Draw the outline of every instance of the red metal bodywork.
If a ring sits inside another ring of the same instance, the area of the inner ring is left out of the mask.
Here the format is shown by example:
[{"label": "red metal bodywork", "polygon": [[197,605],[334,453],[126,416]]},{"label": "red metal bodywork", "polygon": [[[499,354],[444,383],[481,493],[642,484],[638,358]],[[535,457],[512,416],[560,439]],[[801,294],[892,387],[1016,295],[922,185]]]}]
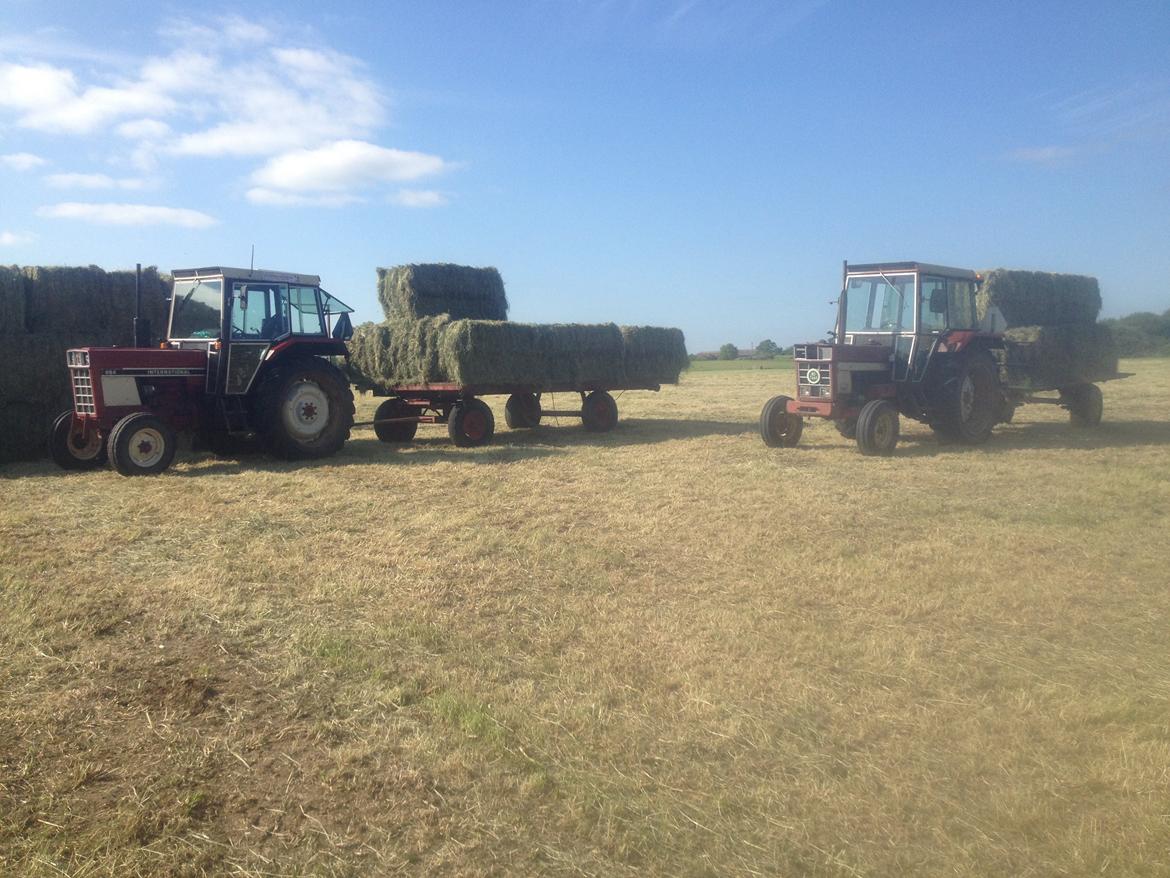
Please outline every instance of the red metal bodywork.
[{"label": "red metal bodywork", "polygon": [[[88,354],[88,365],[70,365],[71,379],[80,371],[87,371],[92,389],[94,413],[84,411],[77,398],[77,381],[72,381],[75,394],[75,429],[86,430],[96,427],[104,433],[126,415],[139,411],[151,411],[163,417],[176,429],[192,429],[198,425],[201,415],[201,402],[206,382],[208,355],[205,350],[190,349],[120,348],[81,348],[74,351]],[[103,384],[103,377],[134,379],[142,400],[140,404],[122,405],[107,404]]]}]

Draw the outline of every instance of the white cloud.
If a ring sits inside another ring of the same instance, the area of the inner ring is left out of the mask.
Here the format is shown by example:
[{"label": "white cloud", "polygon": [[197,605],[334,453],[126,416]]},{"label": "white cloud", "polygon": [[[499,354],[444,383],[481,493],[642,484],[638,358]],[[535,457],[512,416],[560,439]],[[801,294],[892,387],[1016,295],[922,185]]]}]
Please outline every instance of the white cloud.
[{"label": "white cloud", "polygon": [[306,195],[277,191],[261,187],[252,187],[246,193],[247,200],[255,204],[269,206],[299,206],[336,208],[363,201],[360,197],[348,194]]},{"label": "white cloud", "polygon": [[50,218],[76,219],[103,225],[174,225],[189,228],[206,228],[218,222],[207,214],[189,209],[137,204],[64,202],[54,205],[43,206],[37,210],[38,215]]},{"label": "white cloud", "polygon": [[136,190],[146,188],[146,181],[139,178],[113,178],[105,174],[95,173],[91,174],[81,173],[61,173],[48,175],[44,178],[48,184],[55,188],[106,189],[118,188],[130,190]]},{"label": "white cloud", "polygon": [[448,199],[442,193],[432,190],[401,189],[391,198],[392,202],[401,206],[413,208],[426,208],[442,206],[448,204]]},{"label": "white cloud", "polygon": [[122,137],[134,140],[145,140],[150,141],[163,139],[171,134],[171,127],[165,123],[158,120],[145,118],[122,123],[116,127],[116,132]]},{"label": "white cloud", "polygon": [[8,247],[9,246],[19,246],[34,240],[34,236],[27,233],[18,233],[5,230],[0,232],[0,246]]},{"label": "white cloud", "polygon": [[375,183],[411,181],[439,173],[449,166],[437,156],[382,147],[362,141],[343,140],[327,144],[319,148],[296,150],[274,157],[252,175],[253,182],[265,188],[292,191],[341,191]]},{"label": "white cloud", "polygon": [[0,155],[0,163],[15,170],[24,171],[46,164],[46,160],[39,156],[25,152]]},{"label": "white cloud", "polygon": [[1049,145],[1051,146],[1022,148],[1014,149],[1007,154],[1008,158],[1014,161],[1032,164],[1049,165],[1062,163],[1074,157],[1078,152],[1073,148],[1065,146]]}]

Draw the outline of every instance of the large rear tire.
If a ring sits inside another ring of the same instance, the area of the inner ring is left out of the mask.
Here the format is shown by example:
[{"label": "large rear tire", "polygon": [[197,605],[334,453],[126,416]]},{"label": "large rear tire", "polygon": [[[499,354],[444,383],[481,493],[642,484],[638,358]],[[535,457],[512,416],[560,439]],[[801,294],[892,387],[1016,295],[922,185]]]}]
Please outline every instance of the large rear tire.
[{"label": "large rear tire", "polygon": [[90,425],[84,434],[79,436],[73,432],[73,410],[61,413],[55,420],[50,433],[48,448],[51,459],[63,469],[74,471],[94,469],[104,465],[108,458],[106,445],[95,425]]},{"label": "large rear tire", "polygon": [[798,443],[803,431],[803,418],[787,412],[787,404],[792,400],[788,397],[781,395],[772,398],[766,402],[761,412],[759,426],[761,438],[767,447],[794,447]]},{"label": "large rear tire", "polygon": [[257,392],[257,430],[269,452],[284,459],[323,458],[337,453],[349,437],[354,417],[353,393],[341,372],[325,361],[313,358],[295,360],[277,366],[262,382]]},{"label": "large rear tire", "polygon": [[505,420],[509,429],[519,429],[534,428],[539,425],[542,414],[542,409],[539,397],[534,393],[515,393],[509,396],[505,406]]},{"label": "large rear tire", "polygon": [[1004,400],[999,384],[998,371],[995,361],[986,352],[979,351],[968,354],[956,363],[948,364],[934,392],[935,416],[929,425],[942,439],[971,445],[983,443],[988,439],[1003,410]]},{"label": "large rear tire", "polygon": [[856,429],[856,439],[859,449],[863,455],[872,456],[876,455],[883,456],[891,454],[897,445],[900,433],[900,427],[898,409],[889,400],[871,400],[862,407],[857,420]]},{"label": "large rear tire", "polygon": [[448,418],[448,433],[453,442],[460,447],[475,447],[488,443],[494,434],[494,415],[490,407],[480,399],[473,398],[459,401],[452,409]]},{"label": "large rear tire", "polygon": [[172,463],[176,448],[176,436],[170,426],[154,415],[147,412],[138,412],[126,416],[116,423],[108,438],[108,453],[115,469],[124,476],[154,475],[165,471]]},{"label": "large rear tire", "polygon": [[1061,390],[1061,396],[1064,406],[1069,412],[1071,426],[1089,428],[1098,426],[1102,420],[1103,410],[1103,401],[1100,389],[1094,384],[1086,383]]},{"label": "large rear tire", "polygon": [[[412,441],[417,432],[418,424],[417,420],[409,420],[381,424],[375,423],[374,428],[377,438],[383,442],[390,443],[404,443]],[[415,414],[414,408],[400,398],[395,397],[386,400],[380,404],[375,413],[375,421],[398,418],[409,418]]]}]

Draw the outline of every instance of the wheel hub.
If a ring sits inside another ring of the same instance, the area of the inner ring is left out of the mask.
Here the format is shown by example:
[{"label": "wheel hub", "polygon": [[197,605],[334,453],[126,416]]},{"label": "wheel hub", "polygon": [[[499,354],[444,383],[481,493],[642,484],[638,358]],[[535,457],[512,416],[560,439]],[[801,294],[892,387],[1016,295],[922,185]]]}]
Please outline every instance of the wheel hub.
[{"label": "wheel hub", "polygon": [[142,428],[133,434],[128,445],[128,456],[134,465],[141,468],[148,468],[154,465],[162,458],[164,451],[164,441],[159,431],[153,428]]},{"label": "wheel hub", "polygon": [[329,420],[329,401],[327,395],[317,383],[308,381],[297,384],[290,392],[282,411],[282,418],[289,433],[301,440],[311,440],[317,438],[327,427]]}]

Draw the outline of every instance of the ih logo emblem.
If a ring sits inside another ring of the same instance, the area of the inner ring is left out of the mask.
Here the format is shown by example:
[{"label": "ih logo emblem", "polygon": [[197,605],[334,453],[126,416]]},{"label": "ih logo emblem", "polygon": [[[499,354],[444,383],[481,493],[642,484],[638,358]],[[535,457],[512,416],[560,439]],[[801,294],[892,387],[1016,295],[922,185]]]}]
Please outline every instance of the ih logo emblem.
[{"label": "ih logo emblem", "polygon": [[819,384],[821,379],[821,372],[815,368],[810,368],[807,372],[807,380],[809,384],[814,385]]}]

